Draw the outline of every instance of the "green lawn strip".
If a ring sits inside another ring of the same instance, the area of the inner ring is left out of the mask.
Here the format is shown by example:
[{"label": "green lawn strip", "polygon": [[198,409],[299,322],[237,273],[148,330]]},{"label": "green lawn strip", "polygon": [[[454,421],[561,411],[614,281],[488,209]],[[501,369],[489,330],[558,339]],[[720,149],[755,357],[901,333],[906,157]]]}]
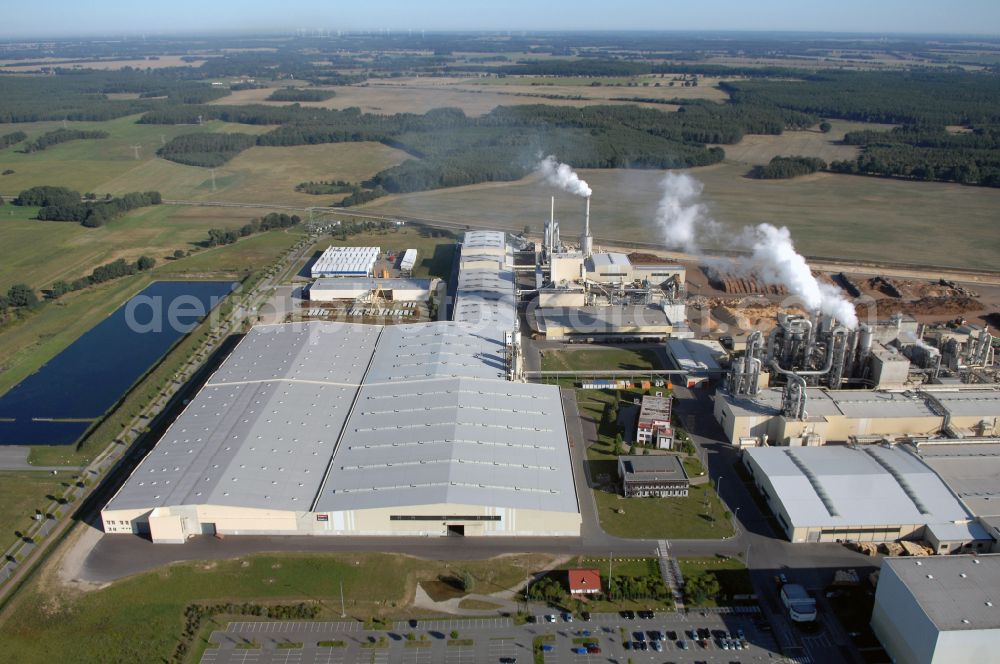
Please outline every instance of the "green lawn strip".
[{"label": "green lawn strip", "polygon": [[448,639],[447,644],[449,646],[472,646],[475,640],[466,638],[467,639]]},{"label": "green lawn strip", "polygon": [[74,473],[62,472],[57,475],[44,471],[0,471],[0,547],[5,548],[14,541],[14,531],[24,532],[33,523],[36,510],[45,510],[50,502],[49,496],[60,498],[68,489],[66,485],[73,482]]},{"label": "green lawn strip", "polygon": [[599,643],[599,639],[596,637],[574,637],[572,640],[573,643],[579,645],[596,645]]},{"label": "green lawn strip", "polygon": [[[724,517],[726,510],[712,487],[706,484],[690,486],[688,497],[669,497],[623,498],[619,494],[599,489],[593,490],[601,526],[610,535],[627,538],[642,539],[721,539],[734,535],[732,522]],[[590,461],[593,474],[595,464],[609,464],[603,472],[610,472],[613,463]]]},{"label": "green lawn strip", "polygon": [[341,648],[346,646],[346,642],[342,640],[329,640],[327,641],[320,641],[316,643],[317,647],[324,648]]},{"label": "green lawn strip", "polygon": [[556,637],[552,634],[543,634],[534,637],[532,641],[532,647],[534,664],[544,664],[544,653],[542,650],[542,645],[553,643]]},{"label": "green lawn strip", "polygon": [[638,372],[648,369],[660,369],[660,360],[658,354],[651,349],[607,348],[600,347],[594,348],[583,347],[573,350],[541,350],[541,367],[543,371],[590,371],[613,370],[634,370]]},{"label": "green lawn strip", "polygon": [[241,642],[236,644],[235,649],[242,650],[261,649],[261,644],[254,640],[252,641],[247,641]]},{"label": "green lawn strip", "polygon": [[219,602],[267,606],[305,599],[319,607],[318,621],[340,618],[340,586],[342,582],[348,612],[356,619],[392,613],[394,617],[412,616],[412,611],[404,610],[418,580],[453,573],[455,569],[468,570],[483,588],[511,587],[524,577],[527,569],[540,569],[550,558],[543,556],[510,557],[499,561],[425,561],[398,555],[369,553],[361,554],[302,554],[256,555],[221,561],[183,562],[136,575],[86,593],[66,593],[52,589],[34,576],[7,606],[7,616],[0,629],[5,658],[22,663],[61,661],[101,661],[109,651],[124,661],[169,661],[177,649],[187,608],[194,602],[205,607]]}]

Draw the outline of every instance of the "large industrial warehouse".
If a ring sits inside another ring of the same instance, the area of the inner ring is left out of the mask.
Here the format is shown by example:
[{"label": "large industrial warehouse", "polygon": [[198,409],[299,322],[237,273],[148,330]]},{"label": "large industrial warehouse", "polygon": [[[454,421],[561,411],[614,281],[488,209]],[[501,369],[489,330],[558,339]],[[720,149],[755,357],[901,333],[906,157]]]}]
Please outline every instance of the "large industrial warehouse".
[{"label": "large industrial warehouse", "polygon": [[257,326],[245,337],[102,511],[105,532],[147,534],[155,542],[181,542],[197,534],[382,535],[460,535],[579,536],[581,522],[558,387],[508,381],[504,326],[515,323],[512,282],[507,277],[504,235],[500,232],[476,239],[486,253],[474,253],[474,265],[462,264],[457,307],[461,320],[392,326],[316,322]]},{"label": "large industrial warehouse", "polygon": [[828,445],[820,447],[792,448],[786,447],[752,448],[744,451],[743,463],[790,542],[825,541],[885,542],[906,539],[924,539],[943,553],[965,548],[987,552],[992,544],[992,538],[937,473],[904,446],[873,445],[854,447]]}]

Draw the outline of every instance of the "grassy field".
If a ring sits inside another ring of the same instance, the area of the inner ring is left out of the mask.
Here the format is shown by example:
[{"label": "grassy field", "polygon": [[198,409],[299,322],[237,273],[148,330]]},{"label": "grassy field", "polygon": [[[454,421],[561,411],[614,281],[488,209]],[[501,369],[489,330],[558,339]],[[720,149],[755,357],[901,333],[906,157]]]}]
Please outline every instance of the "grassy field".
[{"label": "grassy field", "polygon": [[[661,88],[654,87],[658,79],[639,78],[639,87],[626,87],[627,79],[600,79],[605,83],[622,82],[622,87],[611,86],[589,87],[594,79],[588,77],[559,79],[516,77],[497,79],[420,77],[359,85],[335,87],[336,96],[321,102],[301,102],[302,106],[342,109],[356,107],[369,114],[422,113],[435,108],[448,107],[460,108],[469,116],[484,115],[497,106],[536,104],[576,107],[603,104],[629,104],[635,102],[615,101],[615,97],[629,98],[638,97],[667,100],[675,98],[723,100],[729,96],[716,87],[717,79],[711,79],[695,88],[668,87],[667,79],[663,79]],[[266,102],[273,89],[263,88],[236,92],[211,103],[227,105],[246,104],[287,105],[287,102]],[[676,110],[676,105],[643,102],[639,104],[669,111]],[[649,82],[649,87],[641,87],[641,81]]]},{"label": "grassy field", "polygon": [[184,607],[191,602],[231,601],[278,602],[314,601],[322,606],[322,619],[339,619],[341,581],[350,618],[362,620],[372,615],[401,616],[413,597],[418,580],[469,571],[484,593],[512,586],[523,580],[527,571],[542,568],[551,560],[545,556],[517,556],[485,561],[425,561],[403,556],[370,553],[353,555],[265,555],[218,562],[181,563],[117,582],[108,587],[83,594],[59,586],[51,567],[35,578],[14,602],[0,631],[5,658],[24,663],[62,661],[87,662],[108,661],[127,662],[168,660],[181,633]]},{"label": "grassy field", "polygon": [[71,473],[61,473],[55,476],[48,472],[38,471],[0,471],[0,547],[5,548],[14,541],[14,531],[24,531],[31,523],[36,510],[44,510],[49,503],[46,495],[61,496],[65,490],[63,483],[70,481]]},{"label": "grassy field", "polygon": [[750,165],[767,164],[774,156],[791,156],[796,155],[817,157],[827,161],[853,159],[858,155],[859,147],[839,144],[847,132],[869,129],[878,130],[892,129],[892,125],[832,120],[830,133],[823,133],[816,128],[800,131],[787,131],[780,135],[747,135],[736,145],[722,145],[729,160]]},{"label": "grassy field", "polygon": [[[0,151],[0,171],[13,170],[13,174],[0,176],[0,194],[13,195],[30,186],[45,184],[65,186],[83,192],[122,194],[131,191],[157,190],[169,199],[243,201],[323,206],[343,196],[315,196],[294,192],[295,185],[310,180],[337,180],[360,181],[409,157],[405,152],[374,142],[361,142],[288,147],[252,147],[215,171],[215,188],[210,169],[179,164],[155,157],[155,150],[177,135],[198,132],[233,132],[257,134],[272,130],[273,126],[233,124],[213,120],[200,125],[148,125],[136,123],[137,115],[105,122],[68,122],[66,126],[76,129],[99,129],[111,134],[107,139],[70,141],[33,154],[21,154],[17,145]],[[62,127],[60,122],[0,124],[0,134],[18,130],[26,132],[30,140],[43,133]]]},{"label": "grassy field", "polygon": [[[691,486],[687,497],[650,498],[623,498],[618,494],[598,489],[593,491],[597,504],[597,509],[602,529],[612,536],[637,539],[719,539],[732,536],[734,532],[731,522],[724,518],[725,509],[714,490],[708,485]],[[613,471],[613,462],[592,462],[591,468],[597,467],[605,471]],[[704,505],[707,496],[709,507],[707,513]],[[618,514],[617,509],[622,509],[624,513]]]},{"label": "grassy field", "polygon": [[[237,125],[216,121],[209,121],[200,126],[184,125],[145,125],[136,123],[138,116],[128,116],[105,122],[67,122],[66,127],[74,129],[107,131],[111,136],[104,139],[71,141],[51,147],[43,151],[29,154],[20,153],[18,144],[0,151],[0,171],[11,169],[15,173],[0,177],[0,194],[15,194],[27,187],[42,184],[62,185],[82,192],[91,191],[102,193],[113,190],[106,188],[107,183],[150,161],[158,161],[155,152],[163,143],[178,135],[198,132],[223,132],[262,133],[271,129],[266,126]],[[62,122],[40,122],[34,123],[0,124],[0,134],[19,130],[27,133],[29,141],[42,133],[63,127]],[[139,159],[135,159],[136,151],[134,146],[139,146]]]},{"label": "grassy field", "polygon": [[603,370],[636,370],[661,368],[658,354],[653,349],[599,348],[582,347],[574,350],[541,350],[541,367],[543,371],[580,371]]},{"label": "grassy field", "polygon": [[[688,171],[704,184],[702,199],[717,220],[734,229],[764,221],[790,227],[798,249],[808,255],[988,269],[996,267],[996,210],[1000,209],[1000,189],[822,173],[789,180],[757,180],[746,178],[747,163],[726,162]],[[549,195],[557,194],[557,212],[564,237],[575,237],[583,226],[583,206],[579,199],[558,193],[533,176],[514,183],[493,183],[382,198],[364,207],[374,212],[485,225],[519,231],[527,225],[538,234],[549,214]],[[594,190],[591,223],[597,246],[617,239],[661,244],[664,240],[655,216],[662,193],[662,171],[609,170],[585,170],[580,172]],[[956,221],[961,219],[961,232],[942,233]]]}]

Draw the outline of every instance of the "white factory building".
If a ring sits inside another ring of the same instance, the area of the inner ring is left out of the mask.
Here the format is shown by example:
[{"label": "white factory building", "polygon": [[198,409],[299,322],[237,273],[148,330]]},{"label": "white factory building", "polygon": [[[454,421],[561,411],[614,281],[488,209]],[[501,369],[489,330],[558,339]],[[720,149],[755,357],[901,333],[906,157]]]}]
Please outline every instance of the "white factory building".
[{"label": "white factory building", "polygon": [[959,555],[910,558],[887,558],[882,561],[870,626],[895,664],[978,664],[998,661],[998,645],[1000,641],[1000,555]]},{"label": "white factory building", "polygon": [[324,277],[365,277],[372,276],[375,263],[381,254],[381,249],[377,247],[363,247],[329,246],[311,266],[311,275],[314,279]]},{"label": "white factory building", "polygon": [[426,279],[396,278],[377,279],[373,278],[342,277],[317,279],[308,289],[308,300],[315,302],[327,302],[341,300],[355,300],[377,292],[383,298],[387,300],[407,302],[422,302],[430,299],[431,281]]},{"label": "white factory building", "polygon": [[145,534],[155,542],[181,542],[196,534],[579,536],[581,524],[559,388],[507,381],[504,336],[514,326],[513,283],[506,275],[507,251],[504,234],[469,233],[484,252],[473,254],[468,269],[463,261],[455,321],[387,326],[318,322],[257,326],[243,339],[102,511],[105,532]]},{"label": "white factory building", "polygon": [[793,542],[883,542],[903,539],[926,540],[943,553],[964,548],[988,552],[993,540],[941,478],[905,446],[872,445],[852,447],[828,445],[802,448],[776,447],[746,449],[743,454],[744,466],[789,540]]}]

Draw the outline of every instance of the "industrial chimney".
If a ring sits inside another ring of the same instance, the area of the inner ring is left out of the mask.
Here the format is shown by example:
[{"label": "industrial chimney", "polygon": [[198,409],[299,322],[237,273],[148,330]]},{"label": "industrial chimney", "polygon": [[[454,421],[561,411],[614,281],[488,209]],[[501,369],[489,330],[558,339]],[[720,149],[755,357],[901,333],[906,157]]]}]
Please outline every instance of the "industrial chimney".
[{"label": "industrial chimney", "polygon": [[580,249],[586,258],[592,256],[592,239],[589,228],[590,210],[591,196],[586,196],[585,217],[585,223],[583,235],[581,236]]}]

